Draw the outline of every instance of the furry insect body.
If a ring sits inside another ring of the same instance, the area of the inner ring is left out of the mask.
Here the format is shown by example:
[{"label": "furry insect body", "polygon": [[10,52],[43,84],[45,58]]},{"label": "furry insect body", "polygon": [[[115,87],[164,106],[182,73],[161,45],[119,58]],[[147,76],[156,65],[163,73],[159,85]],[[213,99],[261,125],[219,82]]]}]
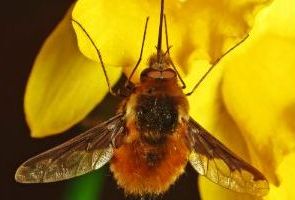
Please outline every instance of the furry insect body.
[{"label": "furry insect body", "polygon": [[151,69],[142,74],[142,81],[124,105],[127,120],[126,125],[128,132],[125,136],[120,147],[114,150],[114,154],[111,163],[111,169],[118,184],[124,189],[127,194],[142,195],[155,195],[163,193],[168,189],[183,172],[188,161],[190,150],[187,141],[187,128],[183,121],[188,119],[188,103],[180,87],[178,86],[176,77],[172,76],[170,78],[160,77],[157,78],[149,76],[154,76],[157,72],[165,74],[165,72]]}]

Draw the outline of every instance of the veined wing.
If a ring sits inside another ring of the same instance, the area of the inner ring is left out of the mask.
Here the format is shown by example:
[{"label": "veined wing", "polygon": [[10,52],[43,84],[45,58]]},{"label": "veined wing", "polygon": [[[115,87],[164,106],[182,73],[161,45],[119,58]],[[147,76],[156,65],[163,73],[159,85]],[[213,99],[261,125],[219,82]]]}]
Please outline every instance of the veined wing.
[{"label": "veined wing", "polygon": [[84,174],[101,167],[111,159],[112,155],[112,143],[118,135],[123,134],[125,130],[124,114],[120,113],[108,120],[58,146],[53,148],[30,159],[23,163],[18,169],[15,175],[16,182],[27,183],[34,183],[53,182],[71,178],[77,176]]},{"label": "veined wing", "polygon": [[198,173],[205,176],[212,181],[226,188],[239,192],[248,193],[257,196],[263,196],[267,194],[269,190],[269,186],[268,182],[262,173],[249,164],[244,161],[236,155],[215,138],[195,121],[191,118],[188,123],[191,142],[193,150],[190,156],[190,163]]}]

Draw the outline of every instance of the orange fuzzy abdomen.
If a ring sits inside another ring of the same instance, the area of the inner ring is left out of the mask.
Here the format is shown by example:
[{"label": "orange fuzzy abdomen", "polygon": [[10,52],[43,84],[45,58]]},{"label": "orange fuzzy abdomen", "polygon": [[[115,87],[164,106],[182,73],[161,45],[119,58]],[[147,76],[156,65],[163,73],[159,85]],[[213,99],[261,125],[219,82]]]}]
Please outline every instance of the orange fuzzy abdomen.
[{"label": "orange fuzzy abdomen", "polygon": [[174,183],[179,176],[183,173],[189,156],[189,150],[186,144],[184,130],[183,128],[179,128],[176,132],[169,136],[163,144],[159,145],[153,145],[145,143],[138,137],[130,143],[126,143],[114,150],[114,154],[111,163],[111,169],[119,186],[122,187],[127,194],[139,195],[152,194],[160,194],[168,190],[169,186]]}]

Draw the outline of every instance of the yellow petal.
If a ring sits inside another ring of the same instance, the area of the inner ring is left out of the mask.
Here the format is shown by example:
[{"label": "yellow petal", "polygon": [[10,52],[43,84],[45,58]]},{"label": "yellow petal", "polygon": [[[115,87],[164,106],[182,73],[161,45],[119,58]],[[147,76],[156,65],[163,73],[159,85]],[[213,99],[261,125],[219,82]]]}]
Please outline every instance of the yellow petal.
[{"label": "yellow petal", "polygon": [[295,181],[295,172],[294,168],[295,164],[295,154],[294,152],[286,156],[285,156],[278,168],[276,173],[278,174],[280,180],[280,184],[279,187],[272,186],[270,193],[267,197],[266,200],[278,200],[276,199],[282,200],[286,200],[295,199],[295,193],[294,189]]},{"label": "yellow petal", "polygon": [[[195,55],[195,59],[208,59],[212,61],[228,48],[230,44],[239,39],[248,32],[257,9],[269,1],[261,0],[254,0],[250,2],[245,0],[236,1],[232,0],[216,1],[190,0],[184,1],[176,0],[166,1],[166,7],[165,11],[167,18],[169,37],[169,43],[174,47],[171,49],[172,57],[177,65],[184,69],[187,69],[187,61],[193,51],[198,51]],[[118,65],[124,67],[125,72],[129,72],[137,61],[141,45],[144,25],[146,17],[150,16],[141,68],[136,72],[141,72],[142,67],[145,67],[149,56],[155,52],[155,46],[157,41],[159,17],[160,1],[156,0],[150,1],[127,0],[122,3],[115,0],[79,0],[76,5],[73,12],[73,18],[79,21],[85,28],[99,48],[107,65]],[[80,49],[86,56],[94,60],[97,59],[94,49],[85,39],[85,35],[81,34],[80,30],[76,29]]]},{"label": "yellow petal", "polygon": [[[106,94],[108,90],[102,71],[97,63],[88,59],[81,54],[77,46],[74,32],[72,28],[70,14],[72,10],[71,8],[67,14],[54,31],[48,38],[44,44],[36,60],[31,73],[26,90],[25,97],[25,110],[26,118],[31,130],[32,137],[42,137],[58,133],[67,129],[85,117]],[[121,68],[107,68],[110,75],[111,82],[115,83],[118,79],[121,73]]]},{"label": "yellow petal", "polygon": [[[250,161],[247,147],[244,139],[240,131],[229,114],[228,113],[222,100],[221,86],[220,84],[223,69],[219,66],[209,75],[205,81],[192,96],[189,97],[190,111],[191,116],[195,119],[213,135],[226,145],[230,149],[245,160]],[[246,194],[241,194],[225,189],[220,186],[213,183],[206,178],[199,176],[199,188],[202,199],[206,200],[207,199],[246,200],[254,198]],[[200,77],[208,68],[208,62],[202,61],[191,62],[195,67],[190,67],[190,69],[195,69],[188,73],[188,75],[185,80],[190,83],[197,77]]]},{"label": "yellow petal", "polygon": [[259,200],[259,198],[256,198],[248,194],[244,194],[231,191],[227,189],[221,187],[213,183],[207,179],[203,177],[200,177],[199,180],[199,188],[202,200],[216,200],[214,199],[223,200]]},{"label": "yellow petal", "polygon": [[[248,162],[257,167],[259,167],[256,163],[252,161],[253,158],[249,156],[249,151],[246,139],[232,117],[228,112],[223,100],[223,97],[221,89],[223,72],[222,64],[219,64],[211,73],[189,99],[190,105],[190,112],[191,116],[204,126],[210,132],[234,152]],[[193,51],[187,59],[188,67],[188,76],[184,78],[188,86],[187,92],[189,92],[192,87],[197,82],[210,66],[208,60],[216,59],[223,52],[231,46],[233,46],[234,41],[226,42],[224,39],[230,40],[232,39],[227,35],[221,35],[225,38],[218,38],[218,34],[207,40],[214,39],[210,46],[203,46],[203,49]],[[201,177],[199,182],[202,199],[253,199],[253,197],[247,194],[241,194],[230,191],[210,182],[206,178]],[[236,22],[241,24],[231,33],[236,34],[235,40],[238,41],[246,31],[249,31],[251,24],[245,16],[254,11],[247,7],[247,9],[242,12],[240,18]],[[196,60],[203,57],[201,51],[208,52],[207,55],[202,58],[209,58],[206,60]],[[222,27],[218,26],[217,32],[223,32]],[[216,51],[209,51],[214,50],[214,47]],[[256,7],[252,7],[253,10]]]},{"label": "yellow petal", "polygon": [[[210,132],[228,147],[241,156],[246,159],[248,159],[247,147],[240,131],[231,117],[228,113],[223,102],[222,97],[220,81],[221,81],[223,68],[219,67],[212,71],[212,72],[194,93],[188,98],[190,106],[190,115],[202,125]],[[185,81],[189,83],[193,82],[193,80],[197,80],[194,78],[203,75],[210,65],[204,61],[196,61],[191,63],[194,67],[189,67],[194,70],[189,71],[189,75],[186,77]]]},{"label": "yellow petal", "polygon": [[[276,172],[280,180],[280,184],[278,187],[271,185],[270,192],[268,196],[263,199],[267,200],[284,200],[295,199],[294,184],[295,186],[295,173],[294,169],[295,161],[295,154],[294,152],[284,157]],[[201,196],[202,199],[236,200],[246,200],[255,199],[255,197],[244,194],[235,193],[226,189],[224,189],[209,181],[205,178],[201,177],[199,181]]]},{"label": "yellow petal", "polygon": [[[157,39],[158,19],[154,17],[158,12],[158,8],[153,6],[153,2],[147,1],[140,3],[136,0],[132,0],[124,1],[124,3],[113,0],[79,0],[76,5],[73,12],[73,18],[80,22],[92,38],[100,50],[104,61],[107,66],[113,66],[130,67],[129,71],[135,65],[139,55],[143,36],[145,21],[147,16],[152,16],[149,21],[147,34],[145,44],[144,53],[142,61],[142,66],[146,66],[147,56],[150,56],[154,52]],[[80,30],[75,29],[78,39],[78,43],[81,50],[86,56],[94,60],[98,60],[93,47],[85,39],[85,37]]]},{"label": "yellow petal", "polygon": [[[294,56],[295,48],[295,29],[290,27],[295,27],[295,2],[290,0],[277,0],[258,17],[257,26],[255,26],[249,40],[244,43],[242,48],[240,48],[225,59],[223,63],[225,67],[223,83],[223,92],[224,100],[229,111],[241,130],[251,151],[251,156],[270,180],[272,184],[279,185],[280,180],[276,173],[276,169],[281,162],[284,155],[288,154],[295,146],[294,121],[295,117],[295,95],[294,91],[295,85],[295,60]],[[275,15],[278,16],[277,20],[273,20]],[[286,37],[281,33],[286,31]],[[290,20],[280,21],[285,18]]]},{"label": "yellow petal", "polygon": [[188,49],[186,52],[186,56],[182,54],[182,59],[187,57],[191,52],[195,52],[195,59],[207,59],[211,62],[218,58],[228,49],[236,43],[249,32],[253,24],[254,18],[258,10],[266,5],[271,1],[267,0],[237,0],[206,1],[202,0],[189,0],[185,2],[181,12],[175,13],[180,22],[185,24],[177,24],[186,30],[182,36],[183,41],[187,41],[184,48]]}]

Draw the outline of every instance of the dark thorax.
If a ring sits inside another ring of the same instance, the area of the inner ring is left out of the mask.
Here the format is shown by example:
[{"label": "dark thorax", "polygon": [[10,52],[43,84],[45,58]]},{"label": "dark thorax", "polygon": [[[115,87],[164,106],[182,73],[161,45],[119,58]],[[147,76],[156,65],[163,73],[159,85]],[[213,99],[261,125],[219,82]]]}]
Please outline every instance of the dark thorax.
[{"label": "dark thorax", "polygon": [[169,58],[162,54],[159,61],[156,55],[152,56],[149,63],[150,67],[144,70],[141,74],[141,86],[137,88],[138,92],[136,111],[137,125],[141,138],[148,143],[153,144],[162,144],[168,136],[174,132],[177,127],[179,115],[178,110],[179,99],[183,96],[182,92],[177,83],[177,76],[174,70],[169,67]]}]

